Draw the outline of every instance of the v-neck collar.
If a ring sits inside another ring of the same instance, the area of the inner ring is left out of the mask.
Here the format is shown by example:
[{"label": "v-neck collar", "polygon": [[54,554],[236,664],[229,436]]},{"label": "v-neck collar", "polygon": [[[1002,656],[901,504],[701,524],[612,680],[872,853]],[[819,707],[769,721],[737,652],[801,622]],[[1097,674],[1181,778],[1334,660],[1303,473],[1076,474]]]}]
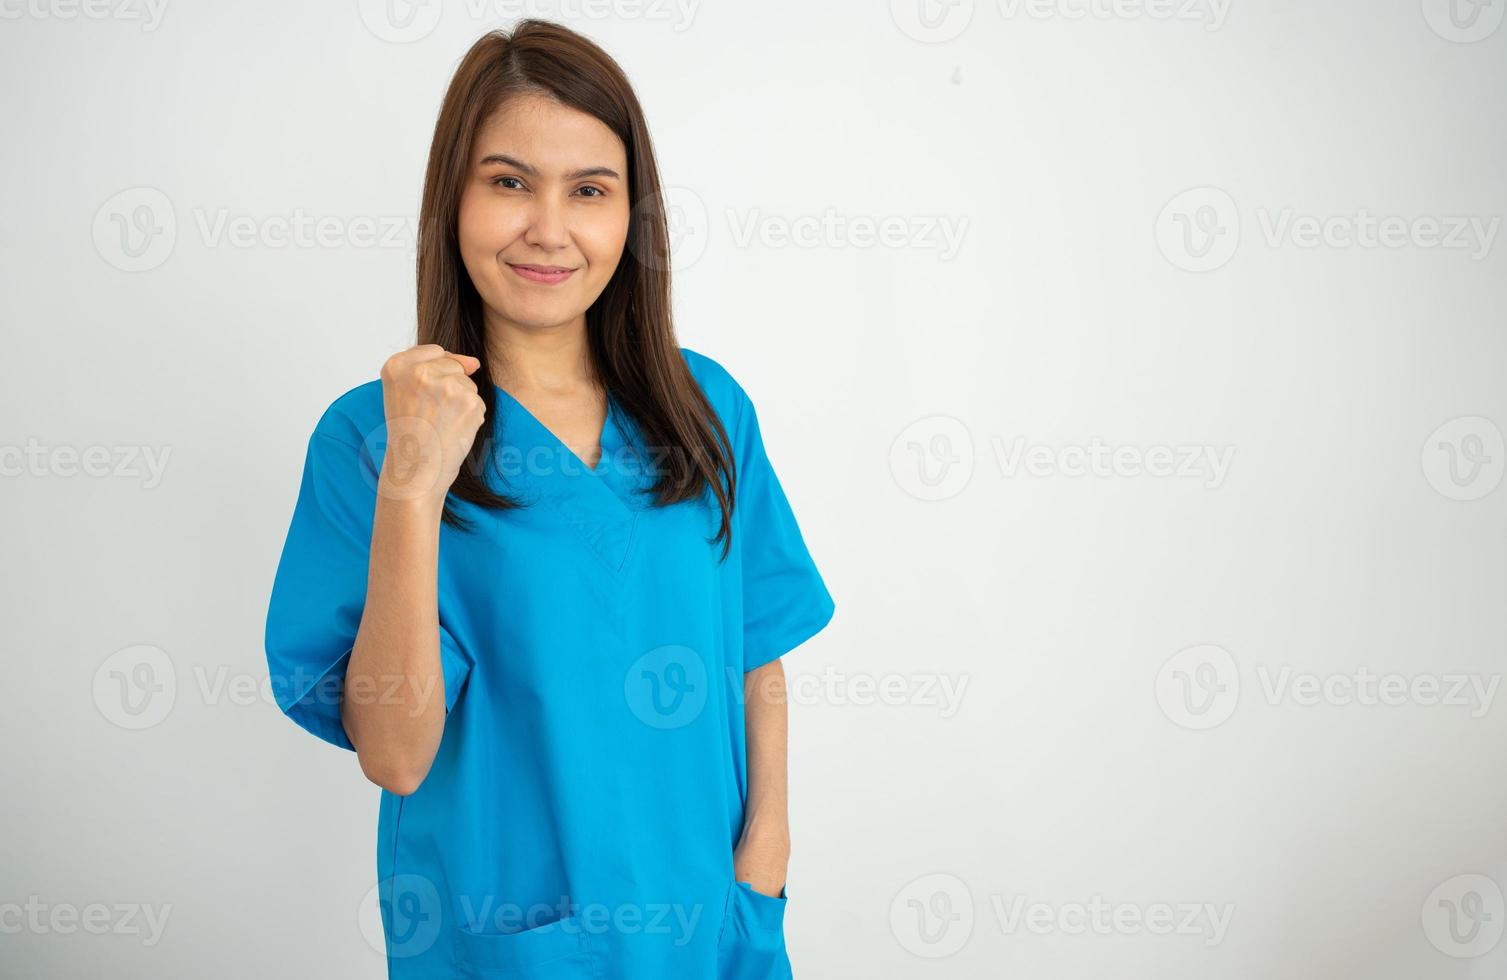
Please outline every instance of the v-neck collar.
[{"label": "v-neck collar", "polygon": [[601,451],[596,468],[588,467],[568,446],[507,390],[495,385],[497,413],[493,431],[498,443],[495,451],[503,454],[500,467],[511,493],[522,492],[526,503],[537,501],[551,506],[584,537],[589,547],[615,571],[620,571],[625,563],[639,512],[648,504],[648,495],[641,492],[647,485],[649,476],[630,434],[633,425],[611,392],[599,440]]},{"label": "v-neck collar", "polygon": [[[618,407],[615,397],[609,392],[607,398],[607,408],[597,442],[601,451],[596,467],[590,467],[535,415],[514,396],[502,387],[494,384],[494,388],[499,396],[499,402],[506,399],[510,413],[520,416],[559,450],[569,457],[568,462],[587,475],[601,476],[611,452],[608,443],[618,443],[618,431],[613,419]],[[620,448],[620,443],[611,448]]]}]

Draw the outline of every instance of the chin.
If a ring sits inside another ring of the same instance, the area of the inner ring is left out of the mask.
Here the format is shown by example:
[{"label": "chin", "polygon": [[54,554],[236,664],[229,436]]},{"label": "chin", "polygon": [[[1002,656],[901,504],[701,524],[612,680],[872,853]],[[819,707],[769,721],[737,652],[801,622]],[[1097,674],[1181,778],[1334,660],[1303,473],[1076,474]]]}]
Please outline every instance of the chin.
[{"label": "chin", "polygon": [[570,322],[579,317],[583,311],[573,304],[557,302],[550,303],[520,302],[515,300],[499,305],[498,310],[506,320],[531,329],[546,329]]}]

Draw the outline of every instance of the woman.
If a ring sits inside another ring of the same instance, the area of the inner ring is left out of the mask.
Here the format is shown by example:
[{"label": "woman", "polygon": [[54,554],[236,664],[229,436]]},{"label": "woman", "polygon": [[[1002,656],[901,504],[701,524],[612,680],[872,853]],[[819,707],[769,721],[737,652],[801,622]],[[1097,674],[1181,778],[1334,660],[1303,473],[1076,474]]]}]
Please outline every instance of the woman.
[{"label": "woman", "polygon": [[378,378],[339,397],[311,435],[300,492],[272,591],[265,643],[280,707],[306,730],[356,753],[362,771],[380,787],[378,878],[391,977],[790,978],[783,936],[788,851],[783,655],[826,626],[834,608],[767,457],[749,396],[717,362],[676,345],[670,318],[667,232],[655,161],[641,109],[620,67],[597,46],[561,26],[530,20],[483,37],[461,61],[439,114],[424,187],[418,256],[418,346],[389,358]]}]

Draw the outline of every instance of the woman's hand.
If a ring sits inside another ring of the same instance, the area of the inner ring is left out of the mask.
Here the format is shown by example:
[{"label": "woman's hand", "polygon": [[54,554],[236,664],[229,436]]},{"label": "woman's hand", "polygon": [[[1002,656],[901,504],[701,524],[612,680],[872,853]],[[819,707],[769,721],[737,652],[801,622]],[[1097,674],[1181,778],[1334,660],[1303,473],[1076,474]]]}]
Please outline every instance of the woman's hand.
[{"label": "woman's hand", "polygon": [[386,453],[379,479],[379,494],[393,499],[416,500],[441,507],[473,444],[475,435],[485,418],[485,405],[471,376],[481,365],[476,357],[448,352],[437,344],[423,344],[391,356],[380,370],[387,427]]},{"label": "woman's hand", "polygon": [[786,884],[790,847],[789,835],[773,831],[761,831],[751,828],[743,836],[734,852],[735,880],[746,882],[757,892],[772,897],[778,897]]}]

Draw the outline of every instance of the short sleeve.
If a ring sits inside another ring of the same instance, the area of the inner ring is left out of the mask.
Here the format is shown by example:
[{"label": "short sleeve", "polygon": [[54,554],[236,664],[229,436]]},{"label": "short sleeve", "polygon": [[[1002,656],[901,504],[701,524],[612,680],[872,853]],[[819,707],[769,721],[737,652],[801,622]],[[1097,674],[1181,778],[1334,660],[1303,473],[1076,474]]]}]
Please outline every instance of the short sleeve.
[{"label": "short sleeve", "polygon": [[741,539],[744,627],[744,672],[756,669],[788,653],[823,629],[830,621],[836,608],[801,534],[796,518],[765,450],[754,405],[740,389],[733,442],[737,461],[736,506]]},{"label": "short sleeve", "polygon": [[[278,706],[297,724],[322,739],[343,748],[354,750],[340,719],[341,690],[365,603],[371,535],[375,511],[377,468],[367,451],[316,429],[309,442],[297,500],[272,587],[266,623],[265,646],[271,685]],[[447,712],[454,707],[471,666],[447,629],[440,626],[440,646]]]}]

